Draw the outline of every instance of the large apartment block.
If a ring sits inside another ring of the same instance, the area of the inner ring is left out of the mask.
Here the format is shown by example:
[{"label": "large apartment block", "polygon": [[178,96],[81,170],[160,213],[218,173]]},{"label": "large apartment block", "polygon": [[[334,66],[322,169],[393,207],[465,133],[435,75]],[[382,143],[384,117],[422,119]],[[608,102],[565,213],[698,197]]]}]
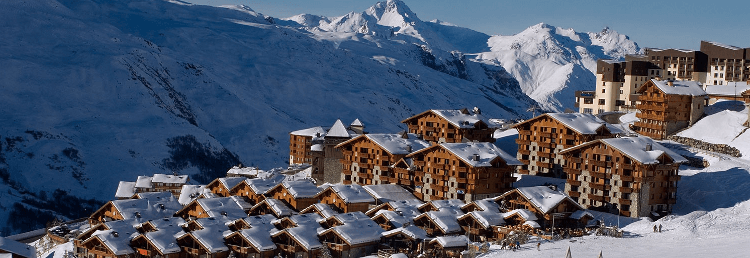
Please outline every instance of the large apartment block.
[{"label": "large apartment block", "polygon": [[352,184],[369,185],[376,184],[396,183],[398,179],[392,170],[392,165],[410,153],[429,147],[429,143],[420,139],[414,134],[402,133],[404,134],[364,134],[347,141],[338,144],[335,148],[341,151],[342,157],[340,160],[341,168],[339,171],[340,180],[345,184]]},{"label": "large apartment block", "polygon": [[643,84],[652,79],[693,81],[701,83],[702,87],[709,85],[727,85],[731,82],[750,81],[750,48],[741,48],[714,42],[701,41],[700,51],[676,49],[645,49],[644,55],[626,56],[625,61],[599,60],[597,64],[596,80],[596,87],[594,91],[576,91],[576,105],[581,113],[588,113],[597,114],[605,112],[631,110],[639,99],[631,94]]},{"label": "large apartment block", "polygon": [[519,133],[517,141],[518,147],[517,159],[524,164],[516,171],[521,174],[538,175],[557,177],[564,177],[563,168],[565,160],[559,152],[565,149],[593,140],[603,138],[610,138],[622,133],[622,130],[607,123],[594,115],[577,113],[546,113],[513,126]]},{"label": "large apartment block", "polygon": [[673,206],[676,202],[676,193],[677,183],[680,179],[678,172],[680,164],[686,162],[685,158],[664,147],[647,137],[628,137],[601,139],[589,142],[566,149],[561,152],[568,161],[565,166],[567,177],[565,192],[585,208],[617,213],[635,218],[649,216],[653,213],[663,216],[671,211]]}]

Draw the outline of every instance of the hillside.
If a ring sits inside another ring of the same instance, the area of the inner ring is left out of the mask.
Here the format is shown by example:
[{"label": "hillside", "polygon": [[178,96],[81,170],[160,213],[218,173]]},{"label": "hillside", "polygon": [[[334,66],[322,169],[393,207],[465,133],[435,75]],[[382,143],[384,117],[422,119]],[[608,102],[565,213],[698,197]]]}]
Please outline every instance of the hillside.
[{"label": "hillside", "polygon": [[[396,132],[402,130],[400,120],[430,108],[480,107],[488,117],[526,117],[525,108],[535,103],[522,92],[517,81],[500,66],[475,62],[463,56],[419,43],[422,39],[439,38],[438,34],[405,33],[400,39],[389,40],[372,35],[349,32],[311,32],[289,22],[260,14],[245,6],[212,7],[157,0],[55,0],[33,1],[11,0],[0,2],[0,63],[5,69],[0,75],[0,104],[0,140],[0,191],[9,193],[0,202],[0,231],[5,235],[41,226],[54,216],[71,219],[87,215],[103,201],[112,198],[117,182],[155,173],[177,173],[191,175],[192,183],[206,183],[238,163],[266,168],[283,166],[288,158],[288,132],[314,126],[330,126],[338,117],[348,123],[359,117],[371,132]],[[371,13],[384,13],[383,2],[370,9]],[[398,13],[389,13],[381,22],[398,20]],[[52,204],[59,201],[74,203],[81,206],[62,207]]]}]

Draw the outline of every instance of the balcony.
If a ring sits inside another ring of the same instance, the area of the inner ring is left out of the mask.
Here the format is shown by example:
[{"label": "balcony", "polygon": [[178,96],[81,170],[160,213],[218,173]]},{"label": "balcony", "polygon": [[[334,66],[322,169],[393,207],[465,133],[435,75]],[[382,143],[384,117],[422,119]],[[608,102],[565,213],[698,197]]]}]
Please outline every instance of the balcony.
[{"label": "balcony", "polygon": [[595,91],[575,91],[575,96],[581,98],[591,98],[595,97]]},{"label": "balcony", "polygon": [[530,141],[528,140],[524,140],[519,138],[515,140],[516,143],[520,145],[526,145],[530,144]]},{"label": "balcony", "polygon": [[621,193],[632,193],[633,191],[633,189],[628,187],[620,187],[619,190]]},{"label": "balcony", "polygon": [[567,193],[569,194],[568,195],[571,197],[580,197],[580,193],[575,191],[571,191]]},{"label": "balcony", "polygon": [[569,174],[580,175],[582,173],[580,169],[576,169],[566,168],[562,170],[567,174]]},{"label": "balcony", "polygon": [[574,186],[580,186],[581,184],[581,182],[576,180],[570,179],[569,179],[566,181],[569,185]]},{"label": "balcony", "polygon": [[529,150],[525,150],[519,149],[518,152],[519,153],[523,155],[530,155],[531,151]]},{"label": "balcony", "polygon": [[624,205],[631,205],[631,200],[627,199],[619,199],[618,202],[619,204]]},{"label": "balcony", "polygon": [[325,242],[326,246],[330,249],[334,251],[345,251],[346,249],[346,245],[344,244],[339,244],[335,243]]}]

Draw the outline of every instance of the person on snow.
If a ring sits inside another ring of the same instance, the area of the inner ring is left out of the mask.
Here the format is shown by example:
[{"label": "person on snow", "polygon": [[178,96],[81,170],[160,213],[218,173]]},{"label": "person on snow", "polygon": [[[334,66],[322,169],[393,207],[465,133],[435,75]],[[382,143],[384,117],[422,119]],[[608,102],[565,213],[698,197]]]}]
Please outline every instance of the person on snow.
[{"label": "person on snow", "polygon": [[540,251],[540,248],[541,242],[539,242],[538,241],[537,246],[538,251]]},{"label": "person on snow", "polygon": [[657,232],[657,225],[654,225],[653,230],[653,232]]},{"label": "person on snow", "polygon": [[658,232],[661,233],[662,231],[662,226],[660,223],[658,227]]}]

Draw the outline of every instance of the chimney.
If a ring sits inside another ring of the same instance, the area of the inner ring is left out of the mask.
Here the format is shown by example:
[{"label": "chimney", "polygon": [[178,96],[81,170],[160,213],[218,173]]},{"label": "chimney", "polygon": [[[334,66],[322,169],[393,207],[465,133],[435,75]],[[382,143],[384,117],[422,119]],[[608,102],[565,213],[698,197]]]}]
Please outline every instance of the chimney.
[{"label": "chimney", "polygon": [[316,135],[316,137],[320,137],[321,133],[320,135],[320,132],[317,132]]},{"label": "chimney", "polygon": [[412,146],[410,145],[408,145],[406,146],[407,152],[411,153],[412,151]]},{"label": "chimney", "polygon": [[668,80],[667,84],[669,85],[667,86],[673,87],[674,86],[673,81],[674,80]]},{"label": "chimney", "polygon": [[645,147],[645,150],[648,151],[652,151],[652,145],[651,143],[647,143]]},{"label": "chimney", "polygon": [[473,161],[479,161],[480,157],[480,155],[478,154],[474,154],[473,157]]}]

